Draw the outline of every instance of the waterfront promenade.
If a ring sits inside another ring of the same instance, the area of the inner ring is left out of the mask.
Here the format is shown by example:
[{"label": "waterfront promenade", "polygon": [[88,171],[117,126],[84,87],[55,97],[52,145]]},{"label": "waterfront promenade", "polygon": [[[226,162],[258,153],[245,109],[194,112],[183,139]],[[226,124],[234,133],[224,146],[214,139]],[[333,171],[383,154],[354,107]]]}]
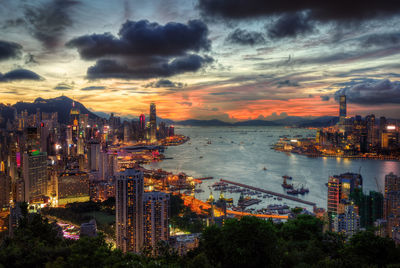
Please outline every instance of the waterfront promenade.
[{"label": "waterfront promenade", "polygon": [[276,196],[294,201],[305,204],[311,206],[313,206],[313,208],[316,208],[316,203],[311,202],[303,200],[302,199],[287,195],[279,193],[274,192],[267,190],[255,187],[248,185],[235,182],[223,179],[220,179],[221,182],[223,182],[235,185],[243,188],[247,188],[253,190]]}]

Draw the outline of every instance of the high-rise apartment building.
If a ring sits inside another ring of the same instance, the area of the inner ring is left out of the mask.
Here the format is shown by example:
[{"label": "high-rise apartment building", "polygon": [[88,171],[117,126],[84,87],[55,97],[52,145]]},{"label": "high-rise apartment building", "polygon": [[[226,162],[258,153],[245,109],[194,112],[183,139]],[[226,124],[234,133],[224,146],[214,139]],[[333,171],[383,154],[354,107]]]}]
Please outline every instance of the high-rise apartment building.
[{"label": "high-rise apartment building", "polygon": [[344,203],[349,200],[351,194],[354,189],[362,187],[362,178],[360,174],[350,173],[346,173],[329,177],[328,186],[327,211],[329,219],[329,228],[332,230],[334,226],[333,226],[335,219],[337,215],[343,213],[345,207],[342,202]]},{"label": "high-rise apartment building", "polygon": [[37,150],[29,152],[23,155],[23,174],[25,190],[24,197],[24,201],[29,202],[33,200],[41,198],[47,194],[47,154],[44,152],[40,152]]},{"label": "high-rise apartment building", "polygon": [[344,212],[337,215],[334,220],[334,228],[335,232],[342,233],[348,237],[350,237],[354,234],[359,231],[360,225],[360,218],[356,209],[354,205],[349,204],[344,207]]},{"label": "high-rise apartment building", "polygon": [[88,142],[88,170],[91,171],[99,171],[100,165],[100,144],[98,141],[92,140]]},{"label": "high-rise apartment building", "polygon": [[143,230],[144,246],[150,249],[155,250],[158,242],[162,240],[167,242],[169,239],[169,201],[170,197],[169,194],[161,192],[145,192],[143,199]]},{"label": "high-rise apartment building", "polygon": [[127,169],[119,173],[116,182],[116,233],[117,247],[124,252],[140,252],[143,246],[143,173],[134,169]]},{"label": "high-rise apartment building", "polygon": [[387,229],[386,231],[390,238],[392,235],[393,228],[400,225],[400,177],[392,173],[385,176],[385,182],[384,205],[384,217],[387,223]]}]

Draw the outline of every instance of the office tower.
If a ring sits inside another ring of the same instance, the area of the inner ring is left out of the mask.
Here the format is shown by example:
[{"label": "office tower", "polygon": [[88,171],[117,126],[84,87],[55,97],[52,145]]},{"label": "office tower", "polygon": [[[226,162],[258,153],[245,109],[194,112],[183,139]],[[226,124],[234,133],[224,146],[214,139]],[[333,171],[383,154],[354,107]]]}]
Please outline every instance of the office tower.
[{"label": "office tower", "polygon": [[25,191],[24,196],[24,201],[29,202],[33,200],[37,200],[41,198],[47,194],[47,154],[44,152],[40,152],[36,150],[28,153],[24,153],[23,158],[23,174]]},{"label": "office tower", "polygon": [[361,190],[356,192],[352,195],[352,199],[353,199],[358,208],[359,213],[360,217],[360,227],[365,228],[372,227],[375,221],[383,218],[384,197],[381,192],[369,191],[369,195],[365,195]]},{"label": "office tower", "polygon": [[346,99],[346,95],[340,95],[339,97],[340,107],[339,114],[340,122],[344,122],[344,118],[347,116]]},{"label": "office tower", "polygon": [[145,115],[143,114],[142,113],[139,117],[139,138],[142,139],[143,139],[145,135],[144,135],[146,124],[145,119]]},{"label": "office tower", "polygon": [[89,177],[87,173],[78,171],[67,171],[60,174],[57,185],[58,189],[58,205],[64,205],[68,203],[79,202],[85,202],[90,200],[89,185]]},{"label": "office tower", "polygon": [[143,228],[144,236],[143,234],[144,244],[146,248],[155,250],[158,242],[162,240],[167,242],[169,239],[169,225],[168,221],[169,215],[169,201],[170,197],[169,194],[161,192],[145,192],[143,199]]},{"label": "office tower", "polygon": [[157,122],[156,124],[156,107],[155,103],[152,102],[150,105],[150,140],[151,142],[155,142],[156,140]]},{"label": "office tower", "polygon": [[400,225],[400,177],[399,177],[392,173],[385,176],[385,182],[384,205],[384,218],[387,222],[387,234],[391,237],[392,233],[392,229],[396,226]]},{"label": "office tower", "polygon": [[354,234],[359,231],[360,225],[360,218],[358,214],[354,205],[345,205],[344,212],[337,215],[334,220],[334,228],[335,232],[342,233],[348,237],[350,237]]},{"label": "office tower", "polygon": [[369,147],[374,146],[376,142],[375,131],[375,115],[373,114],[366,116],[366,123],[367,127],[368,139],[367,139]]},{"label": "office tower", "polygon": [[124,139],[124,143],[129,143],[130,139],[130,127],[129,123],[125,121],[124,123],[123,134]]},{"label": "office tower", "polygon": [[117,247],[124,252],[140,252],[143,246],[143,172],[133,169],[126,169],[118,174],[116,185],[116,233]]},{"label": "office tower", "polygon": [[88,144],[88,170],[91,171],[99,171],[100,165],[100,146],[99,142],[95,140],[91,140]]}]

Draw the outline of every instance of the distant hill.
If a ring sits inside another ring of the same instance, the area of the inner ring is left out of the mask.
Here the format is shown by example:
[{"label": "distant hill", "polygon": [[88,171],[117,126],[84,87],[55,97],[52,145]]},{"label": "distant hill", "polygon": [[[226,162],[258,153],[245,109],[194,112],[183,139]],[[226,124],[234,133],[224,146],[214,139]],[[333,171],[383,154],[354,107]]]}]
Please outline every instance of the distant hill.
[{"label": "distant hill", "polygon": [[210,120],[206,120],[189,119],[189,120],[177,121],[174,123],[178,125],[191,126],[232,126],[232,124],[230,123],[215,119]]},{"label": "distant hill", "polygon": [[241,121],[233,123],[226,122],[219,120],[215,119],[211,120],[202,120],[190,119],[181,121],[177,121],[174,123],[178,125],[193,126],[287,126],[310,127],[323,127],[335,125],[338,121],[338,117],[331,116],[315,117],[306,117],[288,116],[288,117],[281,119],[269,121],[267,120],[253,120]]},{"label": "distant hill", "polygon": [[[69,123],[69,115],[72,105],[73,100],[65,96],[62,96],[54,98],[47,99],[39,98],[35,99],[35,101],[31,103],[27,102],[18,102],[12,106],[16,108],[18,113],[22,111],[27,110],[29,115],[30,114],[36,113],[37,108],[39,108],[41,112],[51,113],[52,112],[58,112],[58,118],[60,123]],[[75,106],[79,109],[81,114],[88,114],[90,119],[96,119],[99,117],[87,109],[84,105],[76,101],[75,102]]]}]

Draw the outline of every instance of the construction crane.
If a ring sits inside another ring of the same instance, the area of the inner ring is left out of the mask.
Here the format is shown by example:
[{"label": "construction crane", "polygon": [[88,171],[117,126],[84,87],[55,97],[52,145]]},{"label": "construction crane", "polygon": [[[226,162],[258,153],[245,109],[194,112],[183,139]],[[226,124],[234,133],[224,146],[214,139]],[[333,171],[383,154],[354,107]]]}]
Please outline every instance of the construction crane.
[{"label": "construction crane", "polygon": [[380,193],[382,193],[380,186],[378,182],[377,177],[375,177],[375,180],[377,188]]}]

